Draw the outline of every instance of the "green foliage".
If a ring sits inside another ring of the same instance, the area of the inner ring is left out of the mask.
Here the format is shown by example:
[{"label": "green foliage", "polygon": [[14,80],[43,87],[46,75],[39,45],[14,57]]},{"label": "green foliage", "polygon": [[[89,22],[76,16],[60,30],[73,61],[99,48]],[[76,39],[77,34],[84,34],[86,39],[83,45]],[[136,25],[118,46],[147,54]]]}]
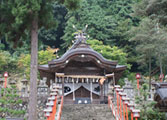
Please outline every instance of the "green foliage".
[{"label": "green foliage", "polygon": [[55,47],[56,45],[56,48],[60,48],[60,44],[63,42],[60,38],[63,36],[64,32],[63,33],[65,26],[65,18],[64,18],[67,13],[67,8],[66,10],[65,6],[62,5],[57,3],[54,3],[53,6],[53,11],[54,17],[57,22],[57,27],[53,27],[52,29],[47,29],[42,27],[39,31],[39,37],[38,37],[41,42],[42,40],[42,44],[46,46],[43,47],[48,46],[53,47],[53,46]]},{"label": "green foliage", "polygon": [[18,97],[20,96],[16,94],[14,94],[14,91],[16,91],[16,86],[11,86],[11,88],[2,88],[1,92],[0,95],[1,93],[0,104],[0,118],[3,118],[1,119],[8,117],[19,117],[25,114],[25,111],[20,109],[19,106],[19,104],[22,104],[22,100]]},{"label": "green foliage", "polygon": [[125,82],[123,78],[120,78],[117,84],[121,86],[122,88],[125,84]]},{"label": "green foliage", "polygon": [[[150,58],[154,58],[152,62],[153,63],[154,63],[153,67],[156,67],[156,64],[159,65],[159,59],[160,54],[163,59],[164,59],[166,55],[167,54],[165,54],[167,50],[165,46],[167,44],[167,40],[165,36],[167,35],[166,32],[166,31],[163,27],[159,28],[157,28],[157,24],[156,20],[153,20],[146,17],[146,18],[143,19],[138,27],[133,27],[130,32],[131,32],[132,37],[131,37],[130,41],[135,42],[135,47],[137,52],[139,53],[137,57],[138,58],[137,62],[141,65],[141,68],[147,70],[148,66],[147,68],[148,59]],[[157,61],[158,61],[158,62],[154,62]]]},{"label": "green foliage", "polygon": [[132,81],[132,83],[135,79],[136,81],[136,76],[135,78],[136,74],[137,73],[129,73],[127,76],[128,80]]},{"label": "green foliage", "polygon": [[74,12],[69,12],[66,17],[68,21],[67,20],[67,25],[65,29],[65,35],[63,36],[63,40],[65,40],[65,43],[63,44],[64,48],[68,47],[72,44],[73,36],[71,36],[75,31],[72,27],[73,23],[76,27],[76,28],[81,29],[87,24],[88,28],[87,32],[91,38],[92,39],[97,39],[101,41],[105,44],[112,45],[116,45],[122,47],[129,44],[128,41],[128,35],[126,32],[130,29],[132,25],[136,25],[138,21],[135,17],[131,17],[129,13],[133,13],[131,5],[137,2],[133,0],[126,0],[128,1],[120,0],[107,1],[103,0],[83,0],[82,4],[80,9]]},{"label": "green foliage", "polygon": [[91,38],[96,39],[103,41],[105,41],[108,37],[109,39],[109,35],[105,34],[107,33],[111,30],[107,29],[107,20],[105,18],[105,11],[98,5],[96,1],[92,0],[88,2],[87,0],[83,0],[82,4],[80,9],[74,12],[70,12],[68,13],[66,18],[68,19],[67,24],[66,22],[67,26],[65,28],[65,33],[63,37],[63,40],[65,40],[65,43],[63,45],[64,48],[69,48],[67,47],[71,46],[74,35],[73,37],[72,35],[75,31],[72,26],[74,25],[79,29],[83,29],[86,24],[88,24],[89,27],[87,32],[90,36]]},{"label": "green foliage", "polygon": [[72,10],[77,9],[80,5],[80,1],[76,0],[62,0],[64,1],[58,0],[51,0],[47,1],[43,0],[39,0],[23,1],[15,0],[13,1],[0,1],[0,8],[1,14],[0,19],[0,23],[2,23],[4,24],[0,24],[0,38],[4,37],[9,40],[7,41],[11,41],[15,44],[12,44],[16,47],[17,45],[22,46],[22,44],[26,37],[30,35],[29,34],[31,29],[32,20],[33,21],[35,17],[38,23],[38,27],[41,28],[43,27],[47,29],[53,27],[54,27],[57,25],[57,21],[55,21],[53,14],[53,7],[54,3],[64,4],[68,9]]},{"label": "green foliage", "polygon": [[[140,17],[142,20],[139,26],[136,30],[136,32],[137,33],[132,32],[132,34],[134,33],[135,35],[135,39],[142,39],[143,43],[141,44],[144,45],[144,49],[140,49],[146,51],[147,51],[147,57],[148,56],[152,56],[153,59],[152,60],[153,67],[160,66],[161,70],[164,69],[166,69],[167,66],[164,64],[162,63],[166,63],[166,54],[163,53],[166,53],[166,49],[165,44],[166,46],[167,41],[165,36],[167,35],[166,32],[166,26],[167,22],[166,17],[166,9],[165,5],[167,4],[167,0],[149,0],[151,1],[145,0],[139,0],[139,2],[133,7],[134,11],[133,16]],[[141,56],[138,56],[140,61],[143,62],[145,58],[146,53],[142,53]],[[147,65],[142,65],[141,70],[146,69],[146,67],[142,67]],[[149,43],[149,44],[146,43],[150,42]],[[132,31],[134,30],[133,28]],[[137,40],[140,41],[142,40]],[[162,64],[163,66],[160,65]],[[145,46],[144,44],[145,42]],[[133,40],[133,37],[132,38]],[[146,49],[147,47],[147,50]]]},{"label": "green foliage", "polygon": [[166,7],[167,3],[167,0],[150,0],[147,5],[146,10],[147,16],[149,16],[154,19],[158,19],[159,22],[164,25],[167,25],[167,19],[166,21],[167,13]]},{"label": "green foliage", "polygon": [[0,51],[0,72],[2,73],[6,71],[11,72],[15,69],[17,68],[17,59],[12,56],[8,51]]},{"label": "green foliage", "polygon": [[[57,49],[53,49],[49,47],[48,46],[47,50],[42,50],[38,52],[38,64],[41,65],[46,64],[53,59],[56,59],[56,55],[54,54],[56,50]],[[19,67],[22,71],[22,73],[25,73],[29,79],[30,67],[30,56],[31,58],[30,54],[23,54],[19,57],[18,61],[18,65]]]},{"label": "green foliage", "polygon": [[118,48],[118,47],[115,46],[111,47],[108,45],[104,45],[101,41],[93,39],[94,40],[88,40],[87,43],[90,44],[93,49],[103,55],[104,58],[105,56],[105,58],[110,60],[114,60],[118,61],[119,64],[123,65],[127,65],[127,68],[130,69],[130,64],[127,63],[127,55],[124,51],[123,53],[123,50]]}]

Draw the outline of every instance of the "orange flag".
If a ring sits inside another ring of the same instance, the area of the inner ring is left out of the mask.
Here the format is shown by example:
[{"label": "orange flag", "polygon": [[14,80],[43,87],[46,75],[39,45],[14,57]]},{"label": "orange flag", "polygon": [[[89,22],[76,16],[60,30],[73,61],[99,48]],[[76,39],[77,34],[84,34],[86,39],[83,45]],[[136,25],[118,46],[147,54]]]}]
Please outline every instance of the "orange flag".
[{"label": "orange flag", "polygon": [[100,79],[100,84],[103,85],[103,84],[106,79],[104,77]]}]

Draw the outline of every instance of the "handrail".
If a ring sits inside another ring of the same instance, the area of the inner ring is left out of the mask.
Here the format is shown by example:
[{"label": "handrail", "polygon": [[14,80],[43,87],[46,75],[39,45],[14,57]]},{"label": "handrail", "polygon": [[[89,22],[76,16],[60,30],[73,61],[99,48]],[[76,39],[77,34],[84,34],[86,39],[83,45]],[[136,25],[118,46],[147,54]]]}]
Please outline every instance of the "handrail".
[{"label": "handrail", "polygon": [[110,96],[108,96],[108,101],[110,108],[111,109],[114,116],[116,120],[120,120],[120,117],[116,109],[115,108]]},{"label": "handrail", "polygon": [[115,95],[116,94],[115,98],[116,100],[115,102],[117,103],[115,103],[117,108],[116,109],[112,100],[114,99],[113,97],[109,95],[108,98],[108,105],[112,112],[114,117],[115,117],[116,120],[128,120],[128,110],[130,111],[131,115],[131,120],[133,120],[134,117],[135,119],[136,120],[140,117],[140,110],[136,109],[135,108],[134,103],[133,105],[131,101],[130,103],[130,100],[123,91],[123,89],[115,89],[116,91]]},{"label": "handrail", "polygon": [[61,120],[61,117],[63,105],[63,95],[61,98],[61,102],[59,111],[58,116],[58,120]]},{"label": "handrail", "polygon": [[52,106],[52,111],[51,115],[46,119],[48,120],[55,120],[56,109],[57,101],[57,96],[56,96],[53,107]]}]

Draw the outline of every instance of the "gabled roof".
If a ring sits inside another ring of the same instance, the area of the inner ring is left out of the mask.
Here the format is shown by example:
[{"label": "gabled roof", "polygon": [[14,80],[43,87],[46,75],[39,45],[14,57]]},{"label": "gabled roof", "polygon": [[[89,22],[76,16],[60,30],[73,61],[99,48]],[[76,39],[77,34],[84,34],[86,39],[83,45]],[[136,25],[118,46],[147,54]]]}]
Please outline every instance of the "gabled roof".
[{"label": "gabled roof", "polygon": [[155,85],[156,91],[154,96],[154,100],[157,102],[156,106],[159,107],[160,110],[163,111],[167,111],[167,83],[163,82],[164,83],[156,83]]},{"label": "gabled roof", "polygon": [[106,69],[107,71],[112,73],[113,71],[117,72],[119,71],[123,71],[127,68],[125,67],[127,66],[121,65],[116,64],[119,62],[115,61],[112,61],[105,59],[102,55],[91,48],[86,42],[86,37],[82,34],[84,33],[78,33],[78,35],[76,37],[76,41],[73,45],[62,57],[58,59],[54,59],[54,60],[48,62],[48,65],[39,65],[39,70],[48,71],[50,71],[52,69],[56,70],[60,68],[65,68],[69,61],[70,61],[76,58],[77,56],[80,61],[84,60],[88,60],[88,59],[92,60],[95,64],[101,68]]}]

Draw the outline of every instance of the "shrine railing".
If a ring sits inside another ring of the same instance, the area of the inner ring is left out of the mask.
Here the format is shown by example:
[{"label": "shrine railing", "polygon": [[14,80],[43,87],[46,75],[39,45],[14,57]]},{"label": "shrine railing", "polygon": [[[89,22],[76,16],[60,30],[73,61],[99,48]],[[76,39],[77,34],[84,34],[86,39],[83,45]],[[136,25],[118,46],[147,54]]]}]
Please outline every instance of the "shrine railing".
[{"label": "shrine railing", "polygon": [[[60,120],[61,116],[61,113],[63,105],[63,96],[62,96],[59,94],[60,90],[59,91],[60,87],[55,85],[54,85],[51,90],[50,97],[48,98],[48,102],[46,104],[47,108],[44,110],[46,118],[46,120],[56,120],[54,119],[59,120]],[[60,118],[58,119],[56,118]]]},{"label": "shrine railing", "polygon": [[61,102],[58,115],[58,119],[56,120],[61,120],[61,116],[63,107],[63,95],[61,98]]},{"label": "shrine railing", "polygon": [[[112,110],[113,116],[114,116],[116,120],[129,120],[129,118],[132,120],[135,118],[135,120],[139,120],[138,119],[140,116],[140,110],[136,109],[134,103],[133,105],[133,101],[131,101],[123,91],[124,91],[122,88],[121,90],[119,85],[115,85],[114,88],[114,95],[109,95],[108,98],[108,105],[111,110]],[[128,115],[129,111],[131,116],[130,117]]]}]

